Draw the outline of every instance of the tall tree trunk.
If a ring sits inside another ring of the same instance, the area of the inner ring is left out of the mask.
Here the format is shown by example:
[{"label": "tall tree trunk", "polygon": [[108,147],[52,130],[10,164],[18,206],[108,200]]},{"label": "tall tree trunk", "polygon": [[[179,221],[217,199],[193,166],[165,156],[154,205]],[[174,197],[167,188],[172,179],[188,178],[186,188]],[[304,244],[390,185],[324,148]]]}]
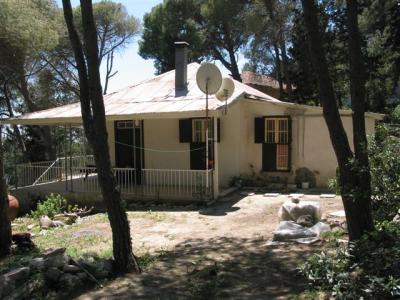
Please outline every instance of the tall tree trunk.
[{"label": "tall tree trunk", "polygon": [[242,80],[239,69],[237,63],[235,55],[235,52],[232,50],[229,51],[230,63],[231,67],[230,70],[233,78],[238,81],[241,82],[242,82]]},{"label": "tall tree trunk", "polygon": [[8,214],[8,209],[9,205],[8,202],[8,198],[6,186],[4,178],[3,155],[3,149],[1,135],[1,126],[0,129],[0,258],[4,257],[10,254],[12,240],[11,223]]},{"label": "tall tree trunk", "polygon": [[302,0],[306,28],[308,35],[308,43],[311,54],[311,61],[317,75],[320,100],[323,108],[323,113],[329,132],[330,137],[337,159],[339,167],[341,192],[349,231],[349,237],[351,241],[360,238],[363,233],[373,228],[370,206],[364,201],[358,199],[358,195],[354,193],[357,188],[358,180],[355,178],[359,175],[354,170],[351,160],[353,156],[340,116],[336,100],[334,94],[332,82],[328,69],[325,53],[322,43],[322,38],[319,26],[316,4],[313,0]]},{"label": "tall tree trunk", "polygon": [[282,59],[283,71],[286,85],[286,89],[288,96],[289,100],[292,101],[293,99],[293,94],[291,80],[289,72],[289,61],[287,55],[286,48],[286,44],[283,37],[281,36],[284,34],[281,34],[280,41],[281,51],[282,55]]},{"label": "tall tree trunk", "polygon": [[279,55],[279,49],[276,43],[274,43],[275,61],[275,69],[279,86],[279,99],[283,99],[284,95],[283,81],[282,77],[281,66],[281,61]]},{"label": "tall tree trunk", "polygon": [[347,0],[347,22],[349,43],[350,73],[350,80],[351,102],[353,113],[352,119],[353,123],[353,139],[354,145],[355,167],[354,171],[358,173],[355,177],[356,181],[355,192],[358,202],[362,203],[361,210],[362,218],[365,218],[364,222],[371,230],[373,222],[371,212],[371,183],[368,154],[367,141],[365,125],[366,81],[366,74],[361,47],[361,38],[358,26],[358,5],[357,0]]},{"label": "tall tree trunk", "polygon": [[81,0],[81,8],[83,29],[84,49],[74,26],[72,10],[70,0],[63,0],[64,16],[67,25],[69,36],[74,53],[79,76],[81,109],[84,128],[86,136],[93,149],[96,165],[98,172],[98,178],[102,193],[103,199],[106,205],[112,231],[113,239],[113,254],[117,269],[121,273],[132,271],[139,271],[139,267],[133,254],[132,249],[132,244],[128,219],[123,207],[120,194],[116,187],[116,181],[112,171],[107,140],[107,136],[105,112],[99,70],[99,64],[97,40],[97,35],[93,17],[92,2],[87,0]]}]

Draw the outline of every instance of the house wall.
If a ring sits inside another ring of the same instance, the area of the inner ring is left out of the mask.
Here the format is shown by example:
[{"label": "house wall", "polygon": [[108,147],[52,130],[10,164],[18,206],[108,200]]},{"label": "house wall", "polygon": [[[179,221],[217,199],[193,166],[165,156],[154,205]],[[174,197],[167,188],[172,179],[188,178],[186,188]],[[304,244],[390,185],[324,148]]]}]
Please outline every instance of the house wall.
[{"label": "house wall", "polygon": [[[221,142],[219,146],[219,179],[221,186],[227,186],[233,176],[241,174],[260,173],[262,169],[262,144],[254,143],[254,118],[265,116],[275,116],[290,115],[292,120],[291,172],[270,172],[266,175],[272,176],[287,177],[289,182],[294,182],[294,174],[296,169],[300,167],[306,167],[315,172],[317,181],[317,186],[322,187],[326,186],[328,179],[334,177],[337,165],[336,159],[323,116],[314,112],[291,110],[284,106],[252,101],[239,101],[230,107],[226,116],[221,117]],[[352,121],[351,116],[342,116],[343,123],[351,145],[353,149]],[[367,134],[373,134],[376,120],[367,116],[366,121]]]},{"label": "house wall", "polygon": [[[178,119],[150,119],[148,120],[144,120],[144,145],[145,149],[163,150],[167,152],[154,151],[146,150],[144,155],[145,157],[145,168],[156,169],[178,169],[189,170],[190,168],[190,145],[187,143],[179,143],[179,123]],[[171,152],[173,151],[188,151],[186,152]]]}]

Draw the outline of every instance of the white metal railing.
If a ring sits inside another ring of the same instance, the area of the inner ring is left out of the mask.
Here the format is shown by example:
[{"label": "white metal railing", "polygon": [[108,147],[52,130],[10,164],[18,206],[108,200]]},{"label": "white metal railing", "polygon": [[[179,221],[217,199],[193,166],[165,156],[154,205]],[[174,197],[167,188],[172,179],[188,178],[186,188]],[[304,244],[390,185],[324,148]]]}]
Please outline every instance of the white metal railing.
[{"label": "white metal railing", "polygon": [[[146,197],[158,199],[167,198],[179,198],[210,199],[212,196],[213,170],[186,170],[164,169],[145,169],[139,170],[132,168],[113,168],[114,174],[119,188],[122,194],[140,197]],[[82,157],[75,157],[71,158],[60,158],[53,162],[49,162],[17,165],[18,183],[18,187],[42,185],[41,189],[46,190],[45,184],[58,184],[60,191],[99,193],[100,189],[98,178],[97,170],[94,164],[93,157],[86,158]]]}]

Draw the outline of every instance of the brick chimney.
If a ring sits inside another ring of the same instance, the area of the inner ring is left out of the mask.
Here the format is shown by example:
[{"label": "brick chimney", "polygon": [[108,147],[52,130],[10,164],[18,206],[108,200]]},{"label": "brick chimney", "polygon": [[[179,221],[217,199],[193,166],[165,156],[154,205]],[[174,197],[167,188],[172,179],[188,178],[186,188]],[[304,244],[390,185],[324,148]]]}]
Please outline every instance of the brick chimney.
[{"label": "brick chimney", "polygon": [[188,48],[189,44],[188,43],[183,41],[179,41],[174,43],[175,47],[175,90],[176,92],[180,91],[182,92],[187,91],[187,64]]}]

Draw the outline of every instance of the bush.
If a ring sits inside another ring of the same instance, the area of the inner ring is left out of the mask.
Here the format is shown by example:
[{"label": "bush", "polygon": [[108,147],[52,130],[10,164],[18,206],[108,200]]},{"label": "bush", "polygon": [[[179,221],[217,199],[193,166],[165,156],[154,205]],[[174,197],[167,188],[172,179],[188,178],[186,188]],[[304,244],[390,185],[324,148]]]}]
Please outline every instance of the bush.
[{"label": "bush", "polygon": [[58,194],[50,194],[44,202],[38,203],[36,210],[32,211],[31,214],[32,217],[38,219],[41,217],[46,215],[51,218],[55,215],[61,213],[62,213],[66,210],[68,210],[67,204],[67,200],[65,198]]},{"label": "bush", "polygon": [[340,169],[336,168],[336,177],[329,179],[327,183],[328,189],[335,193],[336,195],[340,195],[340,188],[339,179],[340,177],[339,170]]},{"label": "bush", "polygon": [[302,182],[309,182],[311,188],[316,186],[316,179],[315,175],[312,171],[305,167],[301,167],[303,168],[300,168],[295,171],[295,182],[297,185],[301,185]]},{"label": "bush", "polygon": [[371,176],[372,200],[372,206],[375,219],[379,221],[388,220],[392,220],[400,208],[400,139],[390,134],[388,128],[383,126],[378,127],[374,138],[369,141],[369,152]]},{"label": "bush", "polygon": [[392,222],[382,222],[374,232],[365,235],[358,241],[335,249],[334,253],[324,252],[316,254],[309,258],[305,264],[300,267],[301,273],[307,277],[313,290],[323,291],[338,299],[390,299],[400,296],[400,224]]}]

